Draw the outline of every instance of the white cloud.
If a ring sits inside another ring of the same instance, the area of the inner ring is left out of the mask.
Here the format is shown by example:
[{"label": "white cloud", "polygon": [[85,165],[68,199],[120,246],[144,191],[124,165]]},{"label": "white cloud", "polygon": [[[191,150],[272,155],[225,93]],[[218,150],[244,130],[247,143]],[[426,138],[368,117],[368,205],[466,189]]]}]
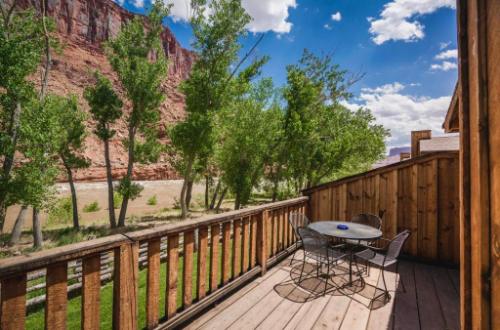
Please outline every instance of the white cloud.
[{"label": "white cloud", "polygon": [[374,88],[368,88],[362,89],[359,97],[352,103],[345,102],[342,104],[352,110],[362,107],[370,109],[375,116],[378,123],[390,130],[391,136],[387,142],[390,147],[400,146],[408,144],[410,139],[410,131],[415,130],[430,129],[437,133],[443,132],[441,126],[445,116],[451,97],[447,96],[434,98],[424,97],[420,97],[401,92],[404,90],[405,86],[397,82],[392,84],[388,84]]},{"label": "white cloud", "polygon": [[452,59],[457,59],[458,54],[457,49],[452,49],[444,51],[443,51],[437,55],[436,55],[435,59],[441,60]]},{"label": "white cloud", "polygon": [[435,70],[448,71],[453,69],[457,69],[457,67],[458,67],[456,63],[448,61],[443,61],[442,63],[436,64],[432,64],[431,66],[431,70]]},{"label": "white cloud", "polygon": [[373,36],[372,40],[378,45],[390,40],[394,40],[415,41],[424,37],[424,26],[416,19],[418,16],[432,13],[440,8],[455,8],[456,4],[456,0],[393,0],[385,5],[378,19],[369,18],[371,25],[369,31]]},{"label": "white cloud", "polygon": [[441,42],[440,45],[440,49],[442,50],[448,47],[451,43],[451,41],[447,41],[449,42]]},{"label": "white cloud", "polygon": [[337,12],[331,15],[331,19],[334,21],[341,21],[342,17],[340,12]]},{"label": "white cloud", "polygon": [[[242,5],[252,18],[252,20],[247,27],[250,32],[260,32],[273,31],[277,33],[287,33],[291,31],[292,23],[288,21],[289,13],[289,8],[296,8],[297,5],[296,0],[268,0],[264,1],[260,0],[242,0]],[[172,3],[171,14],[174,20],[180,20],[185,21],[189,20],[190,14],[190,0],[163,0],[167,3]],[[139,2],[143,0],[135,0]]]},{"label": "white cloud", "polygon": [[[144,0],[134,0],[133,3],[133,4],[136,8],[140,8],[144,7]],[[122,1],[123,4],[124,2],[124,0],[120,0],[118,1]]]},{"label": "white cloud", "polygon": [[328,23],[326,25],[325,23],[323,27],[328,30],[331,30],[332,28]]}]

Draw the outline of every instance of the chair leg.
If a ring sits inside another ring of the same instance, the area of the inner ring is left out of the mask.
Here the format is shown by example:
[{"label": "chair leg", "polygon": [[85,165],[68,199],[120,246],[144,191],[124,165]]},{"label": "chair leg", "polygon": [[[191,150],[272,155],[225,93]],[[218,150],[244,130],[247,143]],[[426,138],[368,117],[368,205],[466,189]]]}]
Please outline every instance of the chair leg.
[{"label": "chair leg", "polygon": [[303,265],[302,263],[301,273],[299,279],[299,283],[301,282],[303,274],[306,261],[306,255],[304,252],[303,259]]},{"label": "chair leg", "polygon": [[382,267],[381,271],[382,273],[382,277],[384,286],[384,290],[385,298],[386,300],[389,296],[389,290],[388,292],[385,276],[385,267]]},{"label": "chair leg", "polygon": [[328,260],[327,265],[327,277],[325,279],[325,286],[323,294],[323,296],[326,295],[328,282],[330,270],[330,263]]},{"label": "chair leg", "polygon": [[395,270],[396,276],[396,289],[397,287],[397,279],[399,276],[399,281],[401,284],[403,291],[403,293],[406,293],[406,289],[404,283],[404,282],[400,274],[399,273],[399,262],[396,262],[396,272]]},{"label": "chair leg", "polygon": [[295,254],[296,254],[298,250],[297,245],[295,249],[295,250],[292,256],[292,259],[290,261],[289,266],[291,266],[294,260],[295,256]]}]

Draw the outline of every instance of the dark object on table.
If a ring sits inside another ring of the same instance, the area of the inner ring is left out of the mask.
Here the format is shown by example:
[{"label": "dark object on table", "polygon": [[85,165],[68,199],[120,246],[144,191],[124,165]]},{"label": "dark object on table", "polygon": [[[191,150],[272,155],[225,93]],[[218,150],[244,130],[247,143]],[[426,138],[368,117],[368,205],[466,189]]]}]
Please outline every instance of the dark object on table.
[{"label": "dark object on table", "polygon": [[350,228],[346,225],[344,224],[341,224],[337,225],[337,228],[340,230],[347,230]]}]

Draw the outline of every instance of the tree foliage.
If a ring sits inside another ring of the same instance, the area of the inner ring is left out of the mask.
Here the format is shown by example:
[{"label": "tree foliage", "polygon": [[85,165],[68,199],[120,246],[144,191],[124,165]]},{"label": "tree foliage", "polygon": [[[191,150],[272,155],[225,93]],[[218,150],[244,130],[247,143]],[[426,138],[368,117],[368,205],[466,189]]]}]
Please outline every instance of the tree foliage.
[{"label": "tree foliage", "polygon": [[[123,201],[118,221],[118,226],[124,226],[126,213],[129,199],[137,198],[140,188],[133,183],[132,178],[133,166],[136,161],[147,162],[155,161],[163,150],[158,143],[157,124],[159,120],[159,107],[164,99],[164,94],[160,87],[167,75],[167,63],[161,43],[160,35],[163,30],[162,20],[168,15],[169,8],[164,5],[162,1],[158,0],[153,5],[149,14],[146,27],[142,18],[138,16],[124,26],[116,37],[107,43],[107,55],[113,69],[117,74],[119,79],[132,106],[131,112],[127,115],[128,136],[123,142],[124,146],[128,152],[128,158],[127,173],[120,183],[119,191],[123,196]],[[140,139],[137,139],[137,133],[141,134]]]}]

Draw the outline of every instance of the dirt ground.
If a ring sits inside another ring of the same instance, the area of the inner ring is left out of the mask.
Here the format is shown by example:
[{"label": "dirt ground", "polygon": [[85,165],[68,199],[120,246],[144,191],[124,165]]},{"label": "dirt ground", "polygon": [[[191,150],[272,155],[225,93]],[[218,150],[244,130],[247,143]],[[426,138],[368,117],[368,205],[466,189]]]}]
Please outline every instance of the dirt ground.
[{"label": "dirt ground", "polygon": [[[183,180],[161,180],[159,181],[135,181],[144,187],[140,197],[130,202],[128,206],[127,217],[141,217],[149,215],[154,215],[167,208],[172,209],[179,197]],[[107,195],[107,186],[106,182],[95,182],[91,183],[77,183],[76,186],[78,201],[78,208],[80,216],[80,224],[86,226],[96,224],[106,224],[108,220]],[[4,231],[7,232],[11,231],[20,208],[19,206],[13,206],[8,209]],[[204,190],[204,186],[195,184],[193,188],[193,193],[192,204],[201,203]],[[65,183],[57,184],[58,197],[70,196],[69,185]],[[83,212],[84,206],[96,201],[99,203],[100,210],[95,212]],[[157,205],[148,205],[146,201],[153,196],[156,196],[157,201]],[[24,229],[32,229],[31,217],[28,217],[29,221],[25,222]],[[43,213],[41,218],[43,224],[47,218],[47,214]],[[120,210],[115,210],[117,217]]]}]

